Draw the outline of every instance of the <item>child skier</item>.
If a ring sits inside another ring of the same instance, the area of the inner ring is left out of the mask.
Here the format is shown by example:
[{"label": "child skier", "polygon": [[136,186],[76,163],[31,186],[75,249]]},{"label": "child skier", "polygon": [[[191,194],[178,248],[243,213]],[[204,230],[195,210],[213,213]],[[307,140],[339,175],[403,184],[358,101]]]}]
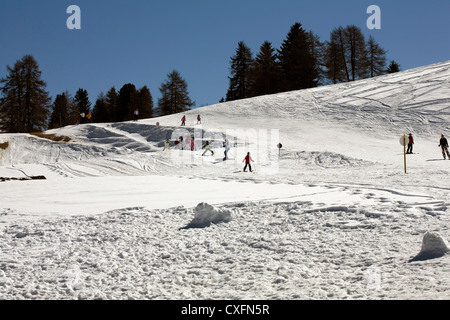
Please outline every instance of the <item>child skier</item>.
[{"label": "child skier", "polygon": [[210,141],[206,141],[206,143],[204,147],[202,148],[205,149],[205,150],[202,155],[203,156],[205,155],[207,151],[210,151],[214,157],[214,152],[211,148],[209,142]]},{"label": "child skier", "polygon": [[245,162],[245,166],[243,170],[245,173],[248,165],[249,168],[249,171],[252,172],[251,163],[252,162],[254,162],[250,155],[250,152],[248,152],[247,155],[242,162],[246,161]]},{"label": "child skier", "polygon": [[167,139],[165,142],[163,151],[168,150],[170,150],[170,141]]},{"label": "child skier", "polygon": [[446,160],[446,154],[448,157],[450,161],[450,155],[448,149],[449,146],[448,143],[447,139],[445,138],[443,134],[441,136],[439,147],[441,147],[444,160]]},{"label": "child skier", "polygon": [[191,138],[191,151],[195,151],[196,149],[194,137],[193,135]]},{"label": "child skier", "polygon": [[230,143],[228,139],[225,139],[224,144],[225,149],[224,153],[225,157],[223,159],[224,161],[228,159],[228,153],[231,147]]}]

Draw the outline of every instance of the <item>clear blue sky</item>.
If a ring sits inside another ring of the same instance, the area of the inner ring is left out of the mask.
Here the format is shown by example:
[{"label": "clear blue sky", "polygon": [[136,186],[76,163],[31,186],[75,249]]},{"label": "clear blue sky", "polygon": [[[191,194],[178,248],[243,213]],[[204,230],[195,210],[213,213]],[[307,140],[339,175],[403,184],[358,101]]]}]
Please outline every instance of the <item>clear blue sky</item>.
[{"label": "clear blue sky", "polygon": [[[159,87],[172,70],[178,70],[187,83],[191,99],[196,102],[196,107],[217,103],[227,93],[230,57],[234,55],[238,41],[244,41],[256,56],[263,41],[269,41],[278,49],[294,22],[300,22],[306,30],[311,30],[318,35],[322,41],[327,41],[333,28],[353,24],[359,26],[367,37],[372,34],[379,44],[388,51],[387,58],[398,62],[404,70],[450,59],[450,1],[446,0],[339,0],[304,1],[298,0],[229,0],[225,1],[207,0],[55,0],[51,1],[19,0],[1,0],[0,5],[0,77],[7,76],[6,65],[12,66],[26,54],[31,54],[38,62],[52,100],[57,95],[67,90],[74,96],[78,88],[86,89],[93,105],[100,91],[105,93],[114,85],[118,91],[125,83],[133,83],[138,88],[148,85],[155,103],[160,96]],[[365,25],[370,15],[365,12],[371,4],[381,7],[381,30],[369,30]],[[78,5],[81,9],[81,30],[69,30],[65,24],[70,15],[65,12],[70,5]]]}]

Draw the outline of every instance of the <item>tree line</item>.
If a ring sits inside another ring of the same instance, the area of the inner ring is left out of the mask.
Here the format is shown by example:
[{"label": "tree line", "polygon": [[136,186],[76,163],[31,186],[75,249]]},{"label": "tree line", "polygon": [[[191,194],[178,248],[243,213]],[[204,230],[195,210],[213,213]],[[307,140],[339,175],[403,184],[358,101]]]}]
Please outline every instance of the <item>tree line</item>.
[{"label": "tree line", "polygon": [[326,84],[333,84],[361,79],[399,71],[399,65],[394,61],[386,68],[386,52],[375,40],[372,36],[366,41],[361,29],[353,25],[336,28],[331,32],[329,41],[321,42],[319,37],[311,31],[306,31],[298,21],[290,29],[280,48],[276,50],[269,41],[265,41],[261,46],[258,54],[254,58],[250,49],[243,41],[239,42],[236,50],[230,61],[229,87],[225,97],[221,101],[229,101],[288,91],[311,88]]},{"label": "tree line", "polygon": [[53,102],[46,90],[46,83],[41,78],[42,73],[34,57],[26,54],[22,59],[17,61],[13,67],[7,66],[8,75],[0,80],[0,132],[16,133],[23,132],[27,133],[47,130],[85,122],[119,122],[133,120],[135,109],[139,112],[139,118],[151,118],[156,115],[162,116],[186,111],[195,104],[190,98],[187,89],[187,84],[178,71],[174,70],[169,74],[167,80],[161,84],[160,91],[162,96],[155,108],[151,92],[147,86],[137,89],[133,83],[124,84],[118,92],[113,86],[106,94],[100,93],[92,107],[87,90],[82,88],[78,89],[74,97],[67,91],[57,94]]},{"label": "tree line", "polygon": [[[311,31],[306,31],[300,23],[295,23],[291,28],[280,48],[275,50],[270,42],[266,41],[261,45],[259,53],[255,57],[243,41],[239,42],[234,56],[231,57],[229,83],[226,99],[222,98],[220,102],[234,100],[275,93],[316,87],[321,85],[351,81],[399,71],[399,66],[394,60],[386,69],[386,52],[371,36],[367,41],[359,28],[353,25],[336,28],[331,32],[329,41],[321,42],[318,36]],[[38,64],[32,55],[25,55],[22,59],[17,61],[13,67],[7,66],[8,75],[0,80],[0,132],[36,132],[76,124],[84,121],[101,122],[118,122],[132,120],[137,109],[141,118],[148,118],[184,112],[196,104],[188,97],[187,84],[178,71],[173,70],[159,88],[161,95],[155,108],[152,95],[148,87],[137,88],[131,83],[125,84],[117,91],[113,86],[106,94],[100,93],[92,107],[87,90],[80,88],[73,98],[68,91],[58,94],[53,101],[46,90],[46,83],[42,79]],[[91,116],[89,120],[81,116],[87,114]]]}]

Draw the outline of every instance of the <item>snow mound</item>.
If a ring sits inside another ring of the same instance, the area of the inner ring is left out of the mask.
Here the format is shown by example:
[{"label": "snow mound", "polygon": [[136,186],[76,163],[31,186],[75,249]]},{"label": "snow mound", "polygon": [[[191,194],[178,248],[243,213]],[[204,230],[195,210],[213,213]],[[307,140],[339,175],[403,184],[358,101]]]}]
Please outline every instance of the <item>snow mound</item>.
[{"label": "snow mound", "polygon": [[229,210],[217,208],[207,203],[202,202],[198,204],[194,210],[195,215],[193,220],[190,222],[186,228],[202,228],[210,226],[212,224],[216,224],[226,222],[228,222],[232,220],[231,212]]},{"label": "snow mound", "polygon": [[422,249],[418,255],[409,261],[418,261],[432,259],[441,257],[450,252],[449,246],[445,239],[441,237],[438,233],[428,232],[424,235],[422,246]]}]

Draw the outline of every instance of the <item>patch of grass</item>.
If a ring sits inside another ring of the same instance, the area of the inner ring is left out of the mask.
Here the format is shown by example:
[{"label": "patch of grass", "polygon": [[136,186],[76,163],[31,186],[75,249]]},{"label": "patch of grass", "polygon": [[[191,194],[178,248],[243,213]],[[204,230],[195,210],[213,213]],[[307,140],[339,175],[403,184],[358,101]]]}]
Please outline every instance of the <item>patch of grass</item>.
[{"label": "patch of grass", "polygon": [[46,139],[57,142],[70,142],[71,140],[71,138],[66,136],[59,136],[55,134],[47,134],[40,132],[33,132],[35,133],[30,133],[31,135]]},{"label": "patch of grass", "polygon": [[5,143],[0,143],[0,149],[5,150],[8,148],[9,144],[9,142],[3,142]]}]

